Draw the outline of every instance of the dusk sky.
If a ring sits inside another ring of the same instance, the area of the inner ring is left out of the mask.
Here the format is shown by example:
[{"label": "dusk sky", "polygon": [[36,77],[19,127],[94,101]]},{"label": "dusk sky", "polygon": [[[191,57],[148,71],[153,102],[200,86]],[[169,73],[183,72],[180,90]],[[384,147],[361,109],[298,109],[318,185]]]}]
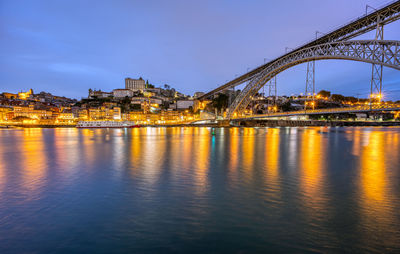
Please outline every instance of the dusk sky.
[{"label": "dusk sky", "polygon": [[[124,77],[136,78],[140,76],[157,86],[167,84],[186,94],[192,94],[197,91],[208,91],[244,72],[263,63],[264,58],[272,59],[284,53],[286,47],[295,48],[315,37],[315,31],[327,32],[364,14],[366,3],[377,8],[388,3],[388,1],[365,0],[346,0],[324,1],[317,0],[297,1],[214,1],[121,1],[25,0],[0,0],[0,92],[15,92],[32,88],[37,92],[44,91],[75,98],[85,97],[89,88],[107,91],[117,88],[124,88]],[[371,64],[346,61],[327,60],[316,62],[316,90],[326,89],[347,95],[366,97],[370,90]],[[278,75],[278,93],[290,95],[304,92],[306,64],[301,64]],[[400,71],[384,68],[384,98],[400,100]],[[400,40],[400,21],[385,26],[385,40]],[[361,39],[374,39],[374,32],[362,35]]]}]

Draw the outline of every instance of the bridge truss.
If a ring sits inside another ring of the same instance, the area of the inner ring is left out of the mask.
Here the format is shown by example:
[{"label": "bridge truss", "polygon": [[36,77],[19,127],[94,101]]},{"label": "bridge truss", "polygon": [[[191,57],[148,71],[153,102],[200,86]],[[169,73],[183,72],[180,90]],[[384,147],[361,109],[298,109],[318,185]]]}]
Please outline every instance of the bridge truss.
[{"label": "bridge truss", "polygon": [[[250,71],[207,93],[199,98],[201,101],[213,95],[220,92],[242,84],[255,78],[266,68],[273,62],[290,54],[308,48],[318,45],[328,43],[342,41],[346,41],[365,33],[381,27],[383,32],[383,26],[400,19],[400,1],[395,1],[369,14],[367,14],[340,27],[320,37],[293,50],[270,62],[260,66]],[[377,40],[383,40],[383,35],[378,37]]]},{"label": "bridge truss", "polygon": [[235,112],[240,113],[244,111],[254,96],[268,81],[279,73],[291,67],[299,64],[316,60],[335,59],[340,59],[358,61],[370,63],[376,65],[380,65],[400,70],[400,41],[370,40],[360,40],[356,41],[343,41],[327,43],[309,47],[301,50],[297,50],[267,64],[265,68],[254,76],[245,87],[242,92],[238,95],[230,106],[228,111],[227,118],[232,118]]}]

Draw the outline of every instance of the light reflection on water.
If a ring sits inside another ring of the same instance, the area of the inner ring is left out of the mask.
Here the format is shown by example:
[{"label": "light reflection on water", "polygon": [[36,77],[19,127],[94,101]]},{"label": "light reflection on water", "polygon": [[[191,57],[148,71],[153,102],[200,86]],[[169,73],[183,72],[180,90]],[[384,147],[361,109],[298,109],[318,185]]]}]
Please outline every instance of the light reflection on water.
[{"label": "light reflection on water", "polygon": [[178,128],[102,129],[20,129],[0,130],[0,253],[43,252],[84,252],[88,253],[131,252],[149,253],[158,252],[205,252],[248,253],[272,251],[295,252],[313,251],[322,252],[400,252],[400,158],[400,128],[219,128],[212,134],[211,128]]}]

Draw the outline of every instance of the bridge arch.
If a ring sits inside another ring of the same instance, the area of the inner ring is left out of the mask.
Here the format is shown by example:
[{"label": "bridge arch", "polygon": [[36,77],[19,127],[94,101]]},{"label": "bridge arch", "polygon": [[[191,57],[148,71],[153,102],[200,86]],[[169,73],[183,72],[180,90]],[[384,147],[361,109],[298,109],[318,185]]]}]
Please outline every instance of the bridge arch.
[{"label": "bridge arch", "polygon": [[234,102],[230,105],[227,116],[228,119],[232,118],[235,112],[242,112],[248,105],[251,101],[252,97],[272,78],[279,73],[287,69],[299,64],[311,61],[318,60],[336,59],[357,61],[381,65],[398,70],[400,70],[400,41],[391,41],[383,40],[379,41],[373,40],[359,40],[355,41],[346,41],[327,43],[314,46],[289,54],[272,62],[256,75],[252,78],[239,95],[235,98]]}]

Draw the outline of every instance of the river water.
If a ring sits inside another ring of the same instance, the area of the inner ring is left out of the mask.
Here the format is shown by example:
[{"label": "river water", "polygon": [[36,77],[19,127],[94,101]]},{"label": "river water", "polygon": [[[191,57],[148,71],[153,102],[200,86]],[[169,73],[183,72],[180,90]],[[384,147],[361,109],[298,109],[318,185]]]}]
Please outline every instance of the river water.
[{"label": "river water", "polygon": [[68,128],[50,129],[0,129],[0,253],[218,253],[315,252],[334,253],[353,252],[400,253],[400,128],[218,128],[149,128],[98,130]]}]

